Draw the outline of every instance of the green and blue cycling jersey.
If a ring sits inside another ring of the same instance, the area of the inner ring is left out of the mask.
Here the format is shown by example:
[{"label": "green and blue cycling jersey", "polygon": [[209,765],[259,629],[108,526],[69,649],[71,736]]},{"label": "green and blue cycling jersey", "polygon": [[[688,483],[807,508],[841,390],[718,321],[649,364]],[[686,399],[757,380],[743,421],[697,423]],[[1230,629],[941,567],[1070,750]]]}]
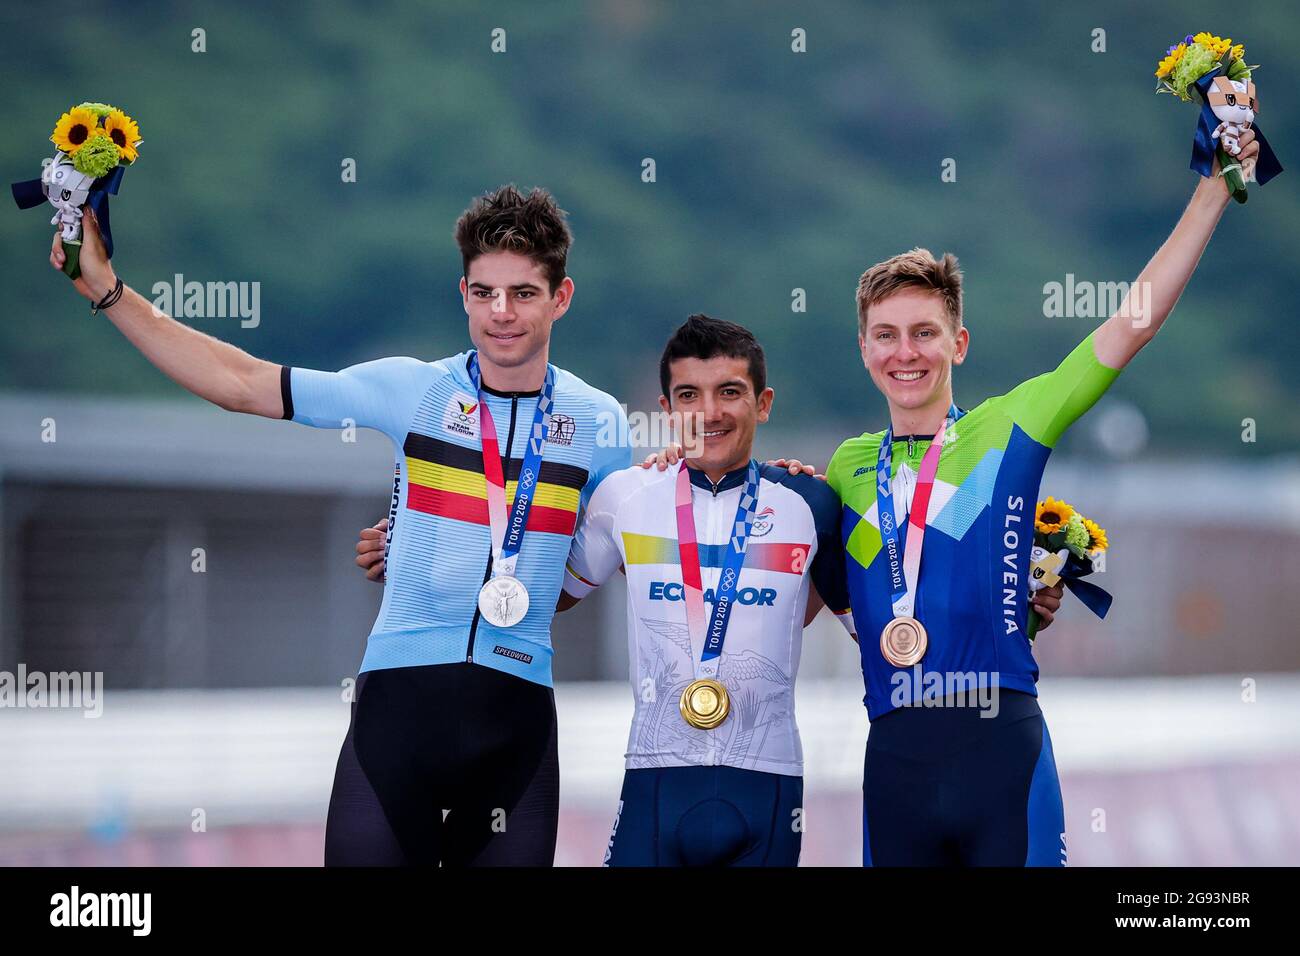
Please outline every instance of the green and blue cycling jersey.
[{"label": "green and blue cycling jersey", "polygon": [[[1052,371],[1029,380],[1006,394],[989,399],[962,415],[945,435],[931,501],[916,596],[915,615],[928,631],[929,647],[919,666],[923,675],[940,674],[946,687],[972,680],[1035,694],[1038,670],[1026,633],[1029,558],[1039,486],[1047,458],[1065,430],[1097,401],[1120,373],[1097,360],[1090,335]],[[926,683],[905,677],[880,654],[879,635],[893,615],[876,502],[876,467],[883,430],[849,439],[838,448],[827,469],[827,479],[842,501],[842,530],[853,615],[860,645],[868,714],[871,720],[922,697]],[[896,523],[906,543],[907,515],[918,467],[929,441],[897,441],[890,460]]]}]

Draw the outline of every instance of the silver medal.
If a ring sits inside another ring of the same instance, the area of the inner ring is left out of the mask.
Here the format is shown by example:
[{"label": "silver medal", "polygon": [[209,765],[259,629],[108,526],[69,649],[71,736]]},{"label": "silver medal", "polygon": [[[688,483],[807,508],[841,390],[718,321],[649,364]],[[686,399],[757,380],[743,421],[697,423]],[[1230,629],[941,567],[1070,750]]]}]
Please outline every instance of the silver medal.
[{"label": "silver medal", "polygon": [[484,619],[494,626],[505,628],[511,627],[519,623],[527,613],[529,605],[529,597],[526,589],[522,582],[514,576],[502,574],[492,578],[481,588],[478,600],[478,607]]}]

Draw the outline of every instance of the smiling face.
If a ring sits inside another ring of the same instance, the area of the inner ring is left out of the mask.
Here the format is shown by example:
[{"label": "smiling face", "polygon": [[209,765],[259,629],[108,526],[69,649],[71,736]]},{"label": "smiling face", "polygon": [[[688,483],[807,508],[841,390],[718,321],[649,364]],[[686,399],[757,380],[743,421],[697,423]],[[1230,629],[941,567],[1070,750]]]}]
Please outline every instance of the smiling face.
[{"label": "smiling face", "polygon": [[1247,127],[1252,124],[1258,110],[1258,106],[1253,82],[1234,81],[1221,76],[1216,77],[1208,92],[1207,99],[1215,116],[1221,121]]},{"label": "smiling face", "polygon": [[669,365],[670,374],[669,395],[660,397],[661,407],[681,420],[679,436],[688,453],[691,466],[707,472],[715,480],[726,472],[741,467],[750,459],[757,424],[768,421],[774,396],[771,387],[756,393],[747,359],[719,355],[706,359],[687,357],[675,359]]},{"label": "smiling face", "polygon": [[508,381],[497,386],[492,371],[498,371],[497,382],[509,377],[508,370],[525,369],[535,365],[544,367],[547,359],[552,324],[569,308],[574,287],[567,276],[552,292],[544,268],[532,259],[520,253],[498,251],[481,254],[469,264],[467,276],[461,280],[460,288],[469,322],[469,335],[479,354],[489,386],[510,387]]},{"label": "smiling face", "polygon": [[891,413],[924,411],[940,405],[946,409],[951,402],[951,369],[965,360],[969,336],[964,326],[956,329],[940,295],[923,289],[905,288],[868,307],[864,331],[859,334],[859,344],[864,364],[872,380],[889,402]]}]

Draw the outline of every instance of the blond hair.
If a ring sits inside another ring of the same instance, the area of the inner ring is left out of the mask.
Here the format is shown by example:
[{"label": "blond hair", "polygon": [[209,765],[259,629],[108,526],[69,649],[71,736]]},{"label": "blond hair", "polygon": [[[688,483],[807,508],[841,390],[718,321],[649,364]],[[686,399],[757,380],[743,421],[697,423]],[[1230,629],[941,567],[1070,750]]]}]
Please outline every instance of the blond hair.
[{"label": "blond hair", "polygon": [[962,274],[956,257],[947,252],[937,261],[928,249],[918,247],[873,265],[862,274],[858,284],[856,296],[860,336],[866,333],[868,308],[905,289],[917,289],[941,295],[955,335],[962,325]]}]

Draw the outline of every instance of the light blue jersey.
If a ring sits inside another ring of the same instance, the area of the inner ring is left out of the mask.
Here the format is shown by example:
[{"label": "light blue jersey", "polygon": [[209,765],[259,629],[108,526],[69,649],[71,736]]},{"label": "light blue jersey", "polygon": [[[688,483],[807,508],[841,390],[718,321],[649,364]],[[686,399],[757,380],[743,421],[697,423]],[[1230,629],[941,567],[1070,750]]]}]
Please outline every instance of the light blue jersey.
[{"label": "light blue jersey", "polygon": [[[479,616],[477,594],[491,573],[492,547],[480,437],[479,397],[468,373],[469,351],[431,363],[411,358],[382,358],[333,373],[286,367],[281,374],[286,418],[316,427],[342,428],[347,421],[385,433],[395,445],[395,476],[386,554],[386,580],[383,602],[369,637],[360,671],[469,661],[548,686],[552,685],[550,627],[576,522],[602,477],[631,464],[626,415],[612,397],[557,368],[550,432],[515,574],[529,591],[529,609],[522,621],[510,628],[495,627]],[[499,442],[508,457],[504,464],[507,502],[512,501],[539,393],[502,393],[484,387]]]}]

